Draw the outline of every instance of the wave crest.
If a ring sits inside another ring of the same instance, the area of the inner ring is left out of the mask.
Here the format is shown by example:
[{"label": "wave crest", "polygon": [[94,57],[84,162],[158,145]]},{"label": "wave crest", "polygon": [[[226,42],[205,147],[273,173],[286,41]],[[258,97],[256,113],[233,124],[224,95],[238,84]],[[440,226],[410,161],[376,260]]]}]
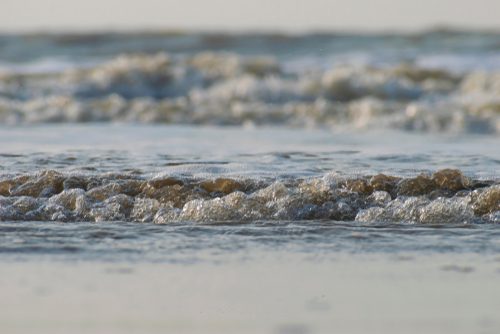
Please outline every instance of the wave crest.
[{"label": "wave crest", "polygon": [[336,174],[327,174],[322,177],[307,179],[261,181],[250,179],[183,179],[168,177],[145,179],[120,174],[84,175],[66,175],[53,170],[38,173],[3,178],[0,182],[0,220],[11,220],[102,221],[132,221],[164,223],[193,221],[197,222],[275,220],[315,220],[320,219],[369,222],[408,222],[438,224],[470,222],[500,223],[500,186],[497,181],[482,181],[470,179],[457,170],[445,169],[430,175],[421,175],[411,178],[401,178],[381,174],[351,178]]}]

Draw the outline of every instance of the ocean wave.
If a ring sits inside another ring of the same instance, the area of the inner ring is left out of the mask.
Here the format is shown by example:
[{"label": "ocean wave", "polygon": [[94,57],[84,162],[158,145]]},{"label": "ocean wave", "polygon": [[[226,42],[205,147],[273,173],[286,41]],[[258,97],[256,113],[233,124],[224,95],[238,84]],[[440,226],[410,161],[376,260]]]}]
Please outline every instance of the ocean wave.
[{"label": "ocean wave", "polygon": [[470,72],[459,74],[440,69],[427,69],[404,63],[389,67],[359,66],[338,66],[322,71],[287,72],[277,59],[267,56],[245,56],[229,53],[202,52],[197,54],[180,56],[163,53],[121,55],[109,61],[87,68],[73,69],[47,73],[5,73],[0,76],[0,122],[10,124],[52,122],[99,122],[108,121],[154,123],[211,124],[279,124],[295,126],[336,126],[360,128],[385,127],[414,131],[500,133],[500,74],[496,72]]},{"label": "ocean wave", "polygon": [[147,179],[126,174],[104,174],[90,175],[64,174],[51,169],[36,173],[11,176],[5,175],[0,179],[0,220],[43,221],[131,221],[164,224],[175,222],[207,222],[273,220],[334,220],[368,222],[394,222],[438,224],[457,223],[500,223],[500,185],[497,180],[477,180],[469,178],[458,170],[446,169],[428,175],[423,174],[408,178],[404,178],[381,174],[352,177],[332,173],[319,177],[305,179],[271,180],[226,178],[194,179],[164,176]]}]

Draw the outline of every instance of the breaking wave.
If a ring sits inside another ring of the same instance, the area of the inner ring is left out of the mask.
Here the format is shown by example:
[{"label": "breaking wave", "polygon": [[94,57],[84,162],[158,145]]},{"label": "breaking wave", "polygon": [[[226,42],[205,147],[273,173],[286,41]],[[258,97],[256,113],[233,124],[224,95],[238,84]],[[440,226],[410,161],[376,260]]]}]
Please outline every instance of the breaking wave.
[{"label": "breaking wave", "polygon": [[30,73],[7,71],[0,75],[0,122],[6,124],[60,122],[121,122],[236,125],[282,125],[304,127],[392,128],[410,131],[500,134],[500,72],[467,71],[460,73],[439,69],[422,67],[414,63],[401,63],[389,66],[363,65],[335,65],[322,70],[289,71],[282,61],[272,56],[249,56],[225,52],[203,52],[187,55],[175,55],[162,52],[153,54],[147,53],[123,54],[105,62],[81,68],[66,68],[59,71]]},{"label": "breaking wave", "polygon": [[394,222],[436,224],[465,223],[500,223],[500,185],[497,180],[477,180],[469,178],[458,170],[444,169],[428,175],[422,174],[414,177],[404,178],[381,174],[356,177],[348,177],[333,173],[313,178],[301,179],[271,180],[224,178],[197,179],[161,176],[148,179],[126,174],[104,174],[90,175],[64,174],[51,169],[36,173],[13,176],[3,176],[0,180],[0,220],[19,221],[86,221],[90,222],[113,221],[153,222],[157,224],[165,224],[175,222],[240,222],[262,220],[334,220],[368,222]]}]

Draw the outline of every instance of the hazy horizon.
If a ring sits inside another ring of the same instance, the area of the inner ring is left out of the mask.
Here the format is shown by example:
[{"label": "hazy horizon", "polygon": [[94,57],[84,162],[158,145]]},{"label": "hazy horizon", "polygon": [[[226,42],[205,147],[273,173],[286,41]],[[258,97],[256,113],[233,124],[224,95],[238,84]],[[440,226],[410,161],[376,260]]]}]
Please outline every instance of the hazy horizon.
[{"label": "hazy horizon", "polygon": [[282,29],[254,29],[250,28],[246,29],[212,28],[178,28],[174,27],[112,28],[83,29],[67,28],[53,29],[45,28],[18,30],[0,30],[0,35],[71,35],[116,34],[128,34],[132,35],[136,34],[167,35],[187,34],[228,35],[252,35],[252,34],[293,36],[314,35],[334,35],[338,34],[367,36],[376,35],[414,35],[444,31],[442,32],[489,33],[500,33],[500,28],[490,28],[486,27],[482,28],[474,27],[443,25],[435,25],[424,28],[414,29],[360,29],[350,28],[312,29],[306,29],[299,31],[293,31]]},{"label": "hazy horizon", "polygon": [[305,2],[293,2],[282,0],[255,0],[251,2],[240,0],[211,0],[200,3],[195,0],[185,0],[181,2],[174,0],[131,0],[127,1],[111,0],[104,1],[90,0],[85,2],[68,0],[27,0],[22,2],[11,0],[4,0],[3,10],[0,14],[0,32],[9,33],[42,31],[47,32],[71,32],[120,31],[167,31],[171,30],[190,31],[242,32],[247,31],[261,31],[295,33],[318,31],[379,32],[412,32],[444,27],[453,29],[494,30],[500,29],[497,14],[500,10],[500,3],[493,0],[480,0],[473,2],[458,2],[451,0],[423,0],[419,2],[395,0],[375,0],[368,3],[361,0],[312,0]]}]

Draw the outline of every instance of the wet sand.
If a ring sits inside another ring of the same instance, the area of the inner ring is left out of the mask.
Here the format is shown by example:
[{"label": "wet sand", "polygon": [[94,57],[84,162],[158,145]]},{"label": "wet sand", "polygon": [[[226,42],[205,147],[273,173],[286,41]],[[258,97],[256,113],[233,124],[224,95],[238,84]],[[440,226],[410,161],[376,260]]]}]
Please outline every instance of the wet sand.
[{"label": "wet sand", "polygon": [[204,262],[193,265],[170,263],[127,263],[47,261],[4,261],[0,267],[0,332],[7,333],[283,333],[291,334],[320,333],[499,333],[500,290],[497,285],[500,274],[500,257],[492,255],[462,254],[443,254],[425,255],[403,254],[386,255],[368,254],[361,255],[333,254],[323,257],[264,252],[258,261],[227,258],[223,263]]}]

